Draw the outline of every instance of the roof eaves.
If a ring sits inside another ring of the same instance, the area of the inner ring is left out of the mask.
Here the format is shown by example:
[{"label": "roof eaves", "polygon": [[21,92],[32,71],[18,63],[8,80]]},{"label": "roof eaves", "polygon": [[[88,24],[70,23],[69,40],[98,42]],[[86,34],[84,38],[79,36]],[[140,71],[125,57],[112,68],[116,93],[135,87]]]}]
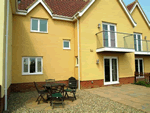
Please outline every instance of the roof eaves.
[{"label": "roof eaves", "polygon": [[134,27],[137,25],[137,24],[131,15],[126,6],[122,0],[118,0],[122,6],[124,10],[128,16],[132,23]]},{"label": "roof eaves", "polygon": [[147,17],[147,16],[143,10],[139,2],[137,1],[135,5],[131,11],[130,10],[130,14],[132,14],[136,6],[138,6],[139,9],[141,13],[148,25],[150,28],[150,22],[148,18]]}]

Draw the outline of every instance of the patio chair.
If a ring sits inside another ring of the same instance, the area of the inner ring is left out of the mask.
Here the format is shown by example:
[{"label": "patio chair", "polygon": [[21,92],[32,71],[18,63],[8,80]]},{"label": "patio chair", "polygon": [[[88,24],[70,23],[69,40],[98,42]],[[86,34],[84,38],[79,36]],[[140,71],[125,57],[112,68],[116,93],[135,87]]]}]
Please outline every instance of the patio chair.
[{"label": "patio chair", "polygon": [[[50,92],[51,90],[50,97],[50,107],[51,105],[53,110],[54,108],[55,103],[56,104],[61,104],[64,108],[64,102],[62,101],[64,101],[62,93],[63,93],[62,87],[51,87]],[[57,92],[56,90],[57,88]],[[54,103],[54,101],[55,101],[55,102]]]},{"label": "patio chair", "polygon": [[[75,95],[77,87],[77,81],[74,77],[70,77],[68,80],[68,85],[67,89],[63,90],[65,91],[65,97],[69,99],[70,98],[72,98],[72,102],[75,98],[76,101],[76,95]],[[68,96],[68,92],[73,94],[73,97]]]},{"label": "patio chair", "polygon": [[47,103],[48,102],[44,99],[43,95],[47,94],[49,92],[46,90],[39,90],[35,81],[34,84],[39,95],[36,101],[37,103],[37,100],[39,105],[40,102],[42,98],[43,100],[43,101]]}]

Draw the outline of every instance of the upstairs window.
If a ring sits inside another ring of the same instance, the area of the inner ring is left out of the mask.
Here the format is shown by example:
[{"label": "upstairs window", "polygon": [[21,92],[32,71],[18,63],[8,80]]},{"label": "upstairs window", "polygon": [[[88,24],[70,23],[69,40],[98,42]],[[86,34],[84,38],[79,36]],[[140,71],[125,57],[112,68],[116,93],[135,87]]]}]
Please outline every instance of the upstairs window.
[{"label": "upstairs window", "polygon": [[28,75],[39,74],[43,74],[42,69],[43,71],[42,67],[43,63],[42,61],[42,57],[22,57],[22,75]]},{"label": "upstairs window", "polygon": [[48,32],[47,27],[47,20],[43,19],[41,19],[31,18],[31,32],[36,32],[47,33]]},{"label": "upstairs window", "polygon": [[63,40],[63,49],[71,49],[70,46],[70,40]]}]

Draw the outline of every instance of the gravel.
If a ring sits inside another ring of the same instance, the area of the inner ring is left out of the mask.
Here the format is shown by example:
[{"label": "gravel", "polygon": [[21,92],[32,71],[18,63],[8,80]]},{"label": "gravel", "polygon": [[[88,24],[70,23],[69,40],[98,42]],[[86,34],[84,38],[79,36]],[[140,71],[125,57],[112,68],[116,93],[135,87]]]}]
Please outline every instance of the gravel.
[{"label": "gravel", "polygon": [[[111,100],[107,98],[105,98],[95,94],[93,94],[84,90],[77,90],[76,96],[77,98],[77,100],[73,101],[74,102],[70,101],[71,102],[70,106],[69,104],[66,104],[64,108],[59,107],[52,109],[47,110],[43,109],[38,110],[35,108],[30,108],[26,106],[26,102],[32,98],[36,98],[35,99],[38,97],[38,93],[35,91],[28,92],[22,93],[11,93],[11,94],[8,100],[8,109],[10,113],[61,113],[84,113],[82,112],[89,113],[126,113],[145,113],[144,111],[136,109],[132,107],[116,102]],[[40,103],[39,105],[36,106],[40,106]],[[50,104],[48,103],[47,103],[48,105]],[[67,102],[66,99],[65,101]],[[76,104],[73,104],[74,103]],[[72,104],[74,105],[71,105]]]}]

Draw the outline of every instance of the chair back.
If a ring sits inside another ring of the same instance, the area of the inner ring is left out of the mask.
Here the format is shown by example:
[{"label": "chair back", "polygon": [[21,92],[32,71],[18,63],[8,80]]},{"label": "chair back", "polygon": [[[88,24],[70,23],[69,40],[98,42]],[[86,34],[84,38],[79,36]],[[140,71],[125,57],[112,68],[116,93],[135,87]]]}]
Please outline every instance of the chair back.
[{"label": "chair back", "polygon": [[54,83],[55,81],[55,79],[47,79],[45,80],[46,84],[50,83]]},{"label": "chair back", "polygon": [[68,80],[68,87],[71,89],[77,89],[77,81],[74,77],[70,77]]},{"label": "chair back", "polygon": [[37,92],[39,92],[39,90],[35,81],[34,84],[36,88]]}]

